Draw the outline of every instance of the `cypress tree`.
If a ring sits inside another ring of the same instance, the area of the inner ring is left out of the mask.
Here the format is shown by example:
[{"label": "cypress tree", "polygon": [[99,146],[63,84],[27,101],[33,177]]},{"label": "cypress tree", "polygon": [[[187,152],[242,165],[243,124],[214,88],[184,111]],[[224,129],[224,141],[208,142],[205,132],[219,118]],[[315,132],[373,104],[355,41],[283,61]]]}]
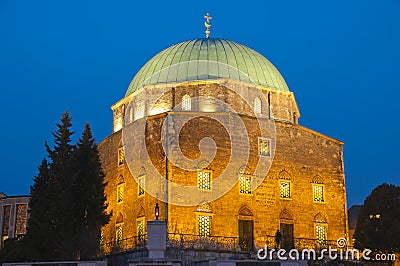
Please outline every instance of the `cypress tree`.
[{"label": "cypress tree", "polygon": [[100,239],[100,231],[102,226],[108,223],[110,215],[106,214],[107,205],[105,204],[106,198],[104,192],[105,185],[104,180],[105,175],[102,169],[96,142],[92,135],[90,126],[87,122],[81,137],[78,141],[76,149],[73,154],[74,162],[74,198],[76,202],[74,211],[75,211],[76,220],[77,238],[76,237],[78,251],[81,259],[91,259],[98,255]]}]

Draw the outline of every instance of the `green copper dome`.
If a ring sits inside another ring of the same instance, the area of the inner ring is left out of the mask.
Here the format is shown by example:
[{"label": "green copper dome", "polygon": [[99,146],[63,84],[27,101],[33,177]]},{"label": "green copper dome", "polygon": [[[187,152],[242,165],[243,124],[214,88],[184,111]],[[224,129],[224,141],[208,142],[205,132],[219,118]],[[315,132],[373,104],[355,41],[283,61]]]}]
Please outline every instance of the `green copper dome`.
[{"label": "green copper dome", "polygon": [[272,63],[259,53],[250,48],[238,43],[227,40],[215,38],[201,38],[187,41],[174,45],[162,51],[155,56],[142,67],[131,82],[126,93],[126,96],[132,93],[141,86],[149,84],[157,84],[223,78],[236,80],[246,82],[253,82],[259,85],[272,88],[283,91],[289,91],[288,87],[282,76]]}]

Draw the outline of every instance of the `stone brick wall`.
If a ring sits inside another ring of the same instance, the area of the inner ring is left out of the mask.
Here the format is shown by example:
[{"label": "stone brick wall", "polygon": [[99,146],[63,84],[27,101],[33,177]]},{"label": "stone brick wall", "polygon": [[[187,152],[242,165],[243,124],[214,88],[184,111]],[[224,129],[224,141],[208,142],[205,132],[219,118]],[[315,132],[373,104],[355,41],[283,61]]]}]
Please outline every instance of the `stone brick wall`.
[{"label": "stone brick wall", "polygon": [[[292,94],[267,90],[263,90],[265,97],[269,103],[264,103],[261,118],[269,118],[269,105],[276,119],[276,151],[272,165],[260,186],[249,195],[240,195],[237,183],[225,195],[209,203],[212,219],[212,236],[238,236],[238,219],[249,219],[254,221],[254,237],[256,246],[261,246],[265,243],[267,235],[274,235],[282,221],[294,224],[294,238],[315,238],[315,229],[316,219],[323,217],[327,226],[327,238],[332,241],[340,237],[347,237],[347,221],[346,198],[342,150],[343,143],[296,124],[299,113]],[[150,160],[137,160],[129,170],[126,164],[118,166],[118,149],[122,147],[122,131],[118,131],[108,137],[99,145],[101,158],[106,175],[106,194],[109,205],[108,210],[113,213],[110,223],[102,229],[105,241],[115,240],[117,217],[121,214],[123,218],[123,234],[125,238],[137,235],[137,219],[143,217],[147,220],[154,220],[155,198],[148,193],[138,198],[137,173],[154,165],[160,175],[166,176],[166,160],[161,141],[162,126],[166,116],[166,112],[147,117],[145,121],[135,121],[135,123],[146,122],[146,132],[145,139]],[[184,94],[188,94],[192,97],[199,95],[215,97],[239,109],[240,116],[248,132],[250,143],[250,158],[246,166],[252,175],[258,159],[258,139],[260,132],[257,126],[257,121],[249,105],[243,102],[238,95],[220,85],[207,83],[178,86],[157,101],[164,108],[176,106]],[[231,153],[231,148],[229,135],[224,128],[212,119],[200,116],[190,121],[179,131],[171,130],[170,135],[178,134],[180,148],[186,157],[194,159],[200,156],[199,143],[202,138],[209,137],[216,142],[216,156],[207,168],[212,172],[212,179],[217,178],[226,167]],[[182,206],[160,203],[160,219],[168,218],[168,228],[170,232],[190,234],[198,234],[197,219],[198,211],[196,206]],[[168,163],[168,179],[176,184],[197,186],[197,169],[185,170]],[[312,185],[315,179],[324,184],[325,203],[314,203]],[[291,181],[291,199],[279,199],[279,183],[280,177]],[[116,203],[118,179],[122,174],[125,188],[123,203]],[[249,89],[243,94],[253,100],[257,92]],[[251,215],[238,213],[245,206],[251,211]],[[169,189],[168,197],[181,197]],[[200,111],[200,103],[193,103],[192,107]],[[126,103],[122,99],[114,108]],[[147,184],[147,179],[151,180],[150,176],[146,176],[146,186],[156,184]],[[145,137],[133,135],[133,139]],[[173,114],[184,116],[184,112]],[[174,157],[174,151],[170,151],[170,155]],[[142,153],[147,151],[134,151]],[[173,129],[174,125],[168,125]],[[184,195],[190,197],[194,195]]]}]

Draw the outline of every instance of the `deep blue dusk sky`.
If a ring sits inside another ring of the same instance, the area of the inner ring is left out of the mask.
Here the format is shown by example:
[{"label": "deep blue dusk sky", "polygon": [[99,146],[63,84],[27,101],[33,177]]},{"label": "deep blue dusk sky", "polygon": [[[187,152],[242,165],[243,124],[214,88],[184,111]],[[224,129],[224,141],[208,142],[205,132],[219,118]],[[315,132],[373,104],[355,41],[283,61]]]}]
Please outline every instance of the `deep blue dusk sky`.
[{"label": "deep blue dusk sky", "polygon": [[360,204],[375,186],[383,182],[400,185],[399,141],[400,129],[399,99],[400,95],[400,2],[396,0],[357,0],[313,1],[284,0],[234,1],[230,0],[164,1],[137,1],[71,0],[67,1],[41,0],[0,0],[0,140],[0,191],[10,195],[27,194],[38,165],[45,155],[44,141],[52,141],[51,134],[63,111],[69,109],[73,118],[75,137],[79,135],[86,121],[90,122],[98,143],[111,133],[111,105],[123,97],[134,74],[156,53],[169,46],[185,40],[204,36],[203,16],[207,11],[213,16],[211,36],[233,40],[253,48],[268,58],[281,72],[296,97],[301,113],[300,124],[345,142],[344,151],[348,205]]}]

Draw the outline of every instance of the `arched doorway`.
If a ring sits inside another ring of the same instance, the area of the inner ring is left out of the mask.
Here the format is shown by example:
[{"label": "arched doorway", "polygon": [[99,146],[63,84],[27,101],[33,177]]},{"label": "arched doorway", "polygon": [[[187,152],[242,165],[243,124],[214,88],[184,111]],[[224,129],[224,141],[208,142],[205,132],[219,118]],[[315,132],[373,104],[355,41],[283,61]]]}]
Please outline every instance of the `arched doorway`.
[{"label": "arched doorway", "polygon": [[280,231],[282,235],[281,249],[282,248],[287,250],[295,248],[294,247],[294,229],[293,218],[290,212],[286,209],[285,209],[281,211],[280,216]]},{"label": "arched doorway", "polygon": [[238,230],[239,228],[239,244],[242,251],[252,251],[254,247],[254,225],[253,214],[250,209],[246,206],[242,206],[239,211]]}]

